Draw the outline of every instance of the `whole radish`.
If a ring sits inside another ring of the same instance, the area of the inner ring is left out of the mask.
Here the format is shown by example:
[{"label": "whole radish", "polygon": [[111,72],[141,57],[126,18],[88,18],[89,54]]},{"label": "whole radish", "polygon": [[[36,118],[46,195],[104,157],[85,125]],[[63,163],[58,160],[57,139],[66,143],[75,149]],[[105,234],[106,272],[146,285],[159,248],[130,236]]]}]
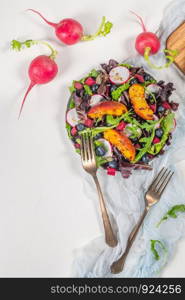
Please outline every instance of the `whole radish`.
[{"label": "whole radish", "polygon": [[30,80],[30,84],[27,90],[23,99],[19,113],[19,117],[20,117],[24,104],[28,94],[35,85],[40,84],[45,84],[49,82],[54,79],[58,71],[58,67],[54,60],[56,56],[57,52],[47,43],[42,41],[38,41],[28,40],[24,42],[21,42],[14,40],[11,43],[12,49],[14,49],[20,51],[24,46],[29,47],[32,45],[36,44],[41,43],[47,46],[48,46],[51,51],[51,56],[43,55],[38,56],[32,60],[29,66],[28,73]]},{"label": "whole radish", "polygon": [[82,25],[77,21],[71,18],[67,18],[62,20],[58,23],[54,23],[49,21],[39,12],[33,9],[27,9],[39,15],[47,24],[51,26],[55,29],[55,33],[58,39],[65,44],[70,45],[76,44],[77,43],[82,40],[85,41],[92,40],[96,38],[98,36],[105,36],[110,32],[113,25],[112,23],[108,21],[106,23],[106,18],[104,17],[102,18],[102,22],[97,32],[93,35],[84,35],[84,31]]},{"label": "whole radish", "polygon": [[145,61],[146,60],[150,67],[158,69],[162,69],[168,67],[172,64],[174,60],[177,55],[177,51],[173,50],[163,50],[163,51],[169,55],[165,55],[165,56],[168,61],[164,66],[157,66],[151,63],[149,56],[152,55],[157,54],[160,49],[160,41],[156,34],[147,30],[144,23],[142,18],[134,12],[130,11],[139,19],[141,26],[143,30],[143,32],[138,35],[135,41],[135,47],[137,51],[140,55],[144,56]]}]

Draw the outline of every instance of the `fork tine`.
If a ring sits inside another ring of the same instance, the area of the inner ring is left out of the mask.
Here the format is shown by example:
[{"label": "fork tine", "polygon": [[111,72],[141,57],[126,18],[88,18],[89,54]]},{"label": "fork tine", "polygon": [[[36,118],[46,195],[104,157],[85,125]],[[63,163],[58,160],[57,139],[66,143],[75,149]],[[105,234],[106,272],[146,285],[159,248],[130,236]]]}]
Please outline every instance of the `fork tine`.
[{"label": "fork tine", "polygon": [[83,152],[83,160],[84,162],[87,161],[88,157],[87,148],[87,138],[86,133],[84,133],[82,134],[82,138]]},{"label": "fork tine", "polygon": [[95,155],[94,148],[93,139],[92,134],[91,132],[90,139],[90,145],[91,157],[93,162],[96,163]]},{"label": "fork tine", "polygon": [[87,148],[88,156],[89,160],[92,160],[93,156],[93,154],[91,145],[92,135],[90,131],[88,134],[87,132]]},{"label": "fork tine", "polygon": [[166,169],[166,171],[161,178],[161,179],[158,183],[155,188],[155,192],[159,193],[159,191],[165,181],[171,172],[170,170]]},{"label": "fork tine", "polygon": [[160,196],[161,196],[165,189],[170,180],[174,173],[175,172],[171,172],[171,170],[168,174],[168,176],[163,182],[163,183],[160,188],[158,192]]},{"label": "fork tine", "polygon": [[82,133],[81,138],[81,158],[83,162],[85,158],[84,142],[84,136]]},{"label": "fork tine", "polygon": [[88,143],[88,133],[85,133],[84,136],[84,144],[85,156],[85,160],[88,161],[89,159]]},{"label": "fork tine", "polygon": [[155,189],[156,186],[160,180],[166,170],[166,169],[164,166],[161,170],[156,176],[152,182],[149,188],[149,189],[153,189],[151,190]]}]

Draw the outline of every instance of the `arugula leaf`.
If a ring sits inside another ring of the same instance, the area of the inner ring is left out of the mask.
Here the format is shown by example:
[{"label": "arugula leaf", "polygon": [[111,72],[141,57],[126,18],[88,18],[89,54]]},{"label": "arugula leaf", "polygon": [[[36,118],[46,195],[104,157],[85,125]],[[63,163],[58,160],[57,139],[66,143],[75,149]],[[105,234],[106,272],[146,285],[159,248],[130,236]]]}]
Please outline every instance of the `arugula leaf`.
[{"label": "arugula leaf", "polygon": [[123,66],[129,69],[132,68],[132,65],[126,63],[123,63],[119,64],[119,66]]},{"label": "arugula leaf", "polygon": [[68,109],[71,109],[75,107],[75,103],[73,99],[74,98],[71,98],[68,105]]},{"label": "arugula leaf", "polygon": [[102,157],[96,156],[97,167],[98,167],[108,162],[112,161],[112,157]]},{"label": "arugula leaf", "polygon": [[160,122],[161,122],[162,119],[159,120],[161,121],[157,120],[155,121],[151,120],[147,120],[149,121],[142,123],[144,124],[140,124],[140,126],[141,128],[147,130],[145,131],[150,132],[155,125]]},{"label": "arugula leaf", "polygon": [[76,143],[81,144],[81,140],[82,139],[78,138],[76,139]]},{"label": "arugula leaf", "polygon": [[153,155],[155,155],[159,153],[160,151],[164,146],[169,136],[169,134],[172,129],[174,125],[174,113],[169,113],[166,117],[165,116],[161,122],[161,127],[163,130],[163,135],[160,142],[156,144],[152,145],[148,152],[149,153]]},{"label": "arugula leaf", "polygon": [[176,218],[178,217],[177,213],[180,212],[185,212],[185,205],[183,204],[179,204],[181,205],[176,205],[172,207],[171,208],[163,217],[156,226],[159,227],[162,222],[165,221],[170,218]]},{"label": "arugula leaf", "polygon": [[114,100],[118,100],[123,92],[129,88],[130,87],[130,83],[128,82],[120,86],[111,93],[112,97]]},{"label": "arugula leaf", "polygon": [[125,122],[137,125],[139,128],[140,123],[135,120],[135,119],[131,117],[132,112],[130,111],[129,111],[125,113],[119,117],[114,117],[111,115],[107,115],[106,118],[106,123],[110,125],[114,125],[115,127],[119,124],[121,120],[124,120]]},{"label": "arugula leaf", "polygon": [[155,132],[155,128],[154,125],[150,136],[148,137],[141,138],[139,141],[145,143],[144,147],[137,150],[139,151],[134,160],[133,163],[135,163],[140,160],[145,153],[147,153],[150,148],[152,144],[153,138],[154,140]]},{"label": "arugula leaf", "polygon": [[97,69],[92,69],[88,75],[87,77],[97,77],[99,75],[99,71],[95,70]]},{"label": "arugula leaf", "polygon": [[167,253],[167,249],[166,248],[160,240],[150,240],[151,244],[151,250],[153,254],[155,259],[158,260],[160,259],[160,256],[156,249],[156,247],[155,247],[157,243],[160,247],[161,247],[164,252]]},{"label": "arugula leaf", "polygon": [[131,126],[127,126],[126,129],[126,131],[130,131],[131,135],[130,137],[131,139],[138,138],[141,136],[141,131],[139,127],[137,125],[133,124]]},{"label": "arugula leaf", "polygon": [[82,131],[79,132],[79,136],[80,135],[84,133],[89,133],[91,132],[93,137],[94,137],[99,133],[101,133],[107,130],[112,129],[116,126],[114,125],[111,126],[97,127],[90,129],[92,128],[87,128]]},{"label": "arugula leaf", "polygon": [[122,118],[123,117],[119,118],[121,117],[114,118],[112,115],[107,115],[106,118],[106,123],[110,125],[114,125],[117,126]]},{"label": "arugula leaf", "polygon": [[69,90],[71,94],[76,91],[76,88],[74,86],[75,81],[73,80],[72,84],[69,88]]},{"label": "arugula leaf", "polygon": [[147,86],[153,83],[155,84],[157,81],[154,79],[150,79],[152,80],[146,81],[143,83],[139,83],[142,85],[146,87]]},{"label": "arugula leaf", "polygon": [[153,93],[146,88],[148,87],[145,87],[145,89],[147,93],[148,94],[152,96],[152,102],[150,99],[151,103],[156,103],[156,98],[154,94],[155,93]]},{"label": "arugula leaf", "polygon": [[72,139],[71,131],[72,127],[66,122],[66,127],[68,134],[69,138]]},{"label": "arugula leaf", "polygon": [[86,94],[91,95],[89,96],[93,95],[92,91],[88,85],[84,85],[84,87]]}]

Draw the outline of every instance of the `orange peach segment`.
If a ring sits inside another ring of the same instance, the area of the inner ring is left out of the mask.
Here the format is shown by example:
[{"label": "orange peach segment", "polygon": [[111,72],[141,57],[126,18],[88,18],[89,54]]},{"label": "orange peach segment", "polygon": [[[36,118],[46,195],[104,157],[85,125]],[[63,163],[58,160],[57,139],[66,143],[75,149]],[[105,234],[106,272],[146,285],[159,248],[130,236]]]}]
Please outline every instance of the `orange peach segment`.
[{"label": "orange peach segment", "polygon": [[110,130],[106,130],[104,133],[104,138],[108,141],[120,151],[124,157],[130,161],[133,161],[135,157],[135,153],[136,151],[134,146],[129,138],[123,134],[118,132],[117,130],[111,129]]},{"label": "orange peach segment", "polygon": [[121,116],[123,114],[127,112],[127,109],[125,105],[121,103],[113,101],[107,101],[100,103],[96,105],[95,105],[91,108],[90,109],[88,113],[88,117],[92,118],[93,119],[100,118],[104,116],[105,115]]},{"label": "orange peach segment", "polygon": [[153,112],[146,101],[145,96],[145,90],[143,86],[139,84],[133,84],[129,89],[129,96],[135,112],[138,115],[142,118],[146,120],[153,120]]}]

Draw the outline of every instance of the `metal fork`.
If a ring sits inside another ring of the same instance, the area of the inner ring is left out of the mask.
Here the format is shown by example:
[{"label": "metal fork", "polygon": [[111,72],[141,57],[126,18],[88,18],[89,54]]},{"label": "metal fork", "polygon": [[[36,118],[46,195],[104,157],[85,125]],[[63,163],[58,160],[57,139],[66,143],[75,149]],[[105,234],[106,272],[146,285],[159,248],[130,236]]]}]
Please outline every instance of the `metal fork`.
[{"label": "metal fork", "polygon": [[93,139],[92,134],[91,132],[81,133],[81,157],[82,163],[84,170],[90,174],[93,178],[95,182],[96,185],[99,198],[100,206],[102,217],[104,227],[105,235],[105,240],[107,244],[111,247],[115,247],[117,244],[117,240],[113,232],[105,204],[105,202],[103,196],[98,179],[96,174],[97,170],[97,165],[94,150]]},{"label": "metal fork", "polygon": [[160,200],[161,196],[170,180],[174,173],[166,168],[163,167],[161,171],[159,173],[155,178],[149,187],[148,190],[145,195],[145,208],[143,213],[139,221],[130,234],[128,240],[127,245],[125,251],[120,258],[111,265],[111,272],[115,274],[120,273],[123,269],[127,256],[132,245],[143,222],[143,221],[149,210],[151,206],[152,206]]}]

